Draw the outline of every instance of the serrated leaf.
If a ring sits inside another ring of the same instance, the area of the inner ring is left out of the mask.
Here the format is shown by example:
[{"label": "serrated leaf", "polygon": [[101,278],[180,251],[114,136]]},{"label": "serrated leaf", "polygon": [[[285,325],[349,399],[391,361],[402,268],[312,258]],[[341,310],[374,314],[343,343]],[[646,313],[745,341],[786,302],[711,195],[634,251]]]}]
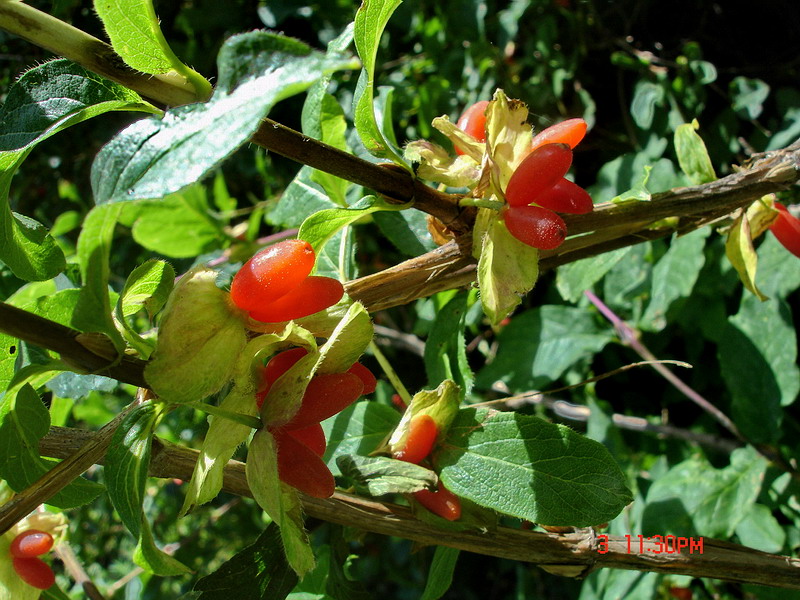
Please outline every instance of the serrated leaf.
[{"label": "serrated leaf", "polygon": [[[55,465],[57,461],[41,458],[39,454],[39,441],[49,430],[50,416],[33,387],[42,385],[56,373],[67,369],[60,362],[47,365],[31,365],[20,370],[3,396],[0,408],[0,476],[16,491],[21,491],[31,485]],[[71,508],[90,502],[104,489],[102,485],[78,478],[48,500],[50,504],[63,508]]]},{"label": "serrated leaf", "polygon": [[406,163],[393,148],[380,127],[375,113],[374,98],[374,77],[377,55],[380,39],[391,15],[402,2],[398,0],[364,0],[355,15],[354,38],[358,54],[361,59],[363,66],[356,88],[354,99],[354,124],[363,144],[371,154],[377,157],[390,159],[396,164],[406,167]]},{"label": "serrated leaf", "polygon": [[172,71],[181,76],[193,87],[199,100],[211,93],[211,85],[200,75],[181,62],[172,51],[162,33],[151,0],[94,0],[94,7],[102,21],[114,49],[130,67],[148,74],[164,74]]},{"label": "serrated leaf", "polygon": [[338,456],[347,454],[368,455],[382,445],[390,431],[395,428],[400,419],[400,414],[393,408],[387,405],[368,401],[359,401],[322,423],[327,441],[327,447],[324,459],[335,476],[340,474],[337,462]]},{"label": "serrated leaf", "polygon": [[480,252],[478,267],[478,282],[481,303],[487,317],[492,325],[497,325],[519,305],[523,296],[533,288],[539,273],[538,265],[539,255],[538,250],[521,242],[511,235],[495,211],[480,208],[478,220],[484,222],[485,232],[481,239],[476,239]]},{"label": "serrated leaf", "polygon": [[162,119],[143,119],[126,128],[102,149],[95,159],[92,169],[92,185],[97,203],[159,198],[178,191],[204,177],[251,137],[276,102],[303,91],[326,72],[353,67],[352,61],[337,55],[327,55],[313,51],[301,42],[263,31],[257,31],[234,36],[226,41],[218,57],[219,82],[212,97],[206,103],[183,106],[168,110]]},{"label": "serrated leaf", "polygon": [[680,125],[676,130],[674,136],[674,144],[680,168],[694,184],[698,185],[716,180],[717,178],[705,144],[696,131],[700,126],[695,119],[693,122]]},{"label": "serrated leaf", "polygon": [[120,424],[114,433],[105,461],[106,484],[111,501],[128,530],[137,538],[141,535],[141,525],[143,517],[142,504],[145,492],[145,486],[148,475],[152,437],[160,415],[158,408],[154,402],[147,402],[136,407]]},{"label": "serrated leaf", "polygon": [[158,343],[152,359],[145,368],[145,377],[155,392],[169,402],[181,402],[198,401],[218,391],[232,376],[235,365],[246,343],[246,332],[242,315],[238,314],[231,304],[227,293],[215,287],[216,271],[199,266],[183,276],[173,290],[160,325]]},{"label": "serrated leaf", "polygon": [[540,389],[542,385],[554,381],[568,368],[576,362],[599,351],[614,338],[612,332],[597,325],[591,314],[582,309],[564,306],[547,305],[517,314],[499,335],[499,350],[496,358],[478,373],[476,384],[487,390],[497,381],[503,381],[512,390]]},{"label": "serrated leaf", "polygon": [[755,282],[758,257],[753,246],[749,223],[746,214],[742,212],[731,227],[728,234],[725,246],[726,255],[739,276],[744,286],[761,300],[768,299],[758,288]]},{"label": "serrated leaf", "polygon": [[[584,437],[566,427],[549,423],[535,417],[514,413],[500,413],[482,409],[462,409],[448,431],[447,442],[436,457],[442,483],[454,493],[487,508],[540,524],[584,527],[606,522],[614,518],[632,499],[623,474],[612,457],[602,444]],[[491,486],[478,483],[491,480]]]},{"label": "serrated leaf", "polygon": [[252,545],[239,552],[221,566],[217,571],[198,580],[194,586],[194,590],[200,593],[196,600],[229,600],[233,594],[238,600],[283,600],[292,590],[298,582],[298,578],[289,566],[281,549],[280,531],[276,524],[272,522]]},{"label": "serrated leaf", "polygon": [[734,450],[731,456],[731,464],[723,469],[716,469],[703,459],[691,458],[673,467],[665,474],[657,478],[647,493],[647,504],[643,518],[643,535],[660,534],[690,535],[694,534],[725,539],[731,536],[740,522],[746,517],[758,496],[767,462],[751,447]]},{"label": "serrated leaf", "polygon": [[369,457],[354,455],[339,455],[336,461],[341,474],[351,479],[359,491],[371,496],[379,496],[390,493],[402,493],[406,494],[425,489],[434,488],[439,477],[432,471],[419,465],[386,457]]}]

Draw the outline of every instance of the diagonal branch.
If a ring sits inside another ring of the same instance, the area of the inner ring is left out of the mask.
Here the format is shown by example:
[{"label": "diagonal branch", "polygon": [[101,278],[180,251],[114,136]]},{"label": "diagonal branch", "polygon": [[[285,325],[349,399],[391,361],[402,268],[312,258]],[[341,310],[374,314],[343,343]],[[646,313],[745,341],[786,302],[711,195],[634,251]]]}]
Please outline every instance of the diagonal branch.
[{"label": "diagonal branch", "polygon": [[[709,538],[694,538],[693,545],[678,552],[668,552],[656,543],[643,541],[640,548],[638,536],[600,536],[590,528],[562,534],[528,531],[506,527],[484,531],[476,529],[443,530],[415,518],[409,508],[338,492],[330,499],[303,498],[303,509],[312,517],[376,533],[409,539],[423,544],[448,546],[475,553],[534,563],[551,572],[565,576],[583,577],[600,567],[687,575],[758,584],[789,589],[800,589],[800,559],[764,553],[747,547]],[[156,438],[153,445],[150,473],[154,477],[190,479],[198,455],[198,451],[167,443]],[[58,458],[69,458],[96,435],[90,432],[54,426],[39,444],[43,455]],[[225,468],[222,490],[239,496],[252,497],[246,480],[244,463],[232,460]],[[702,550],[697,546],[702,539]]]}]

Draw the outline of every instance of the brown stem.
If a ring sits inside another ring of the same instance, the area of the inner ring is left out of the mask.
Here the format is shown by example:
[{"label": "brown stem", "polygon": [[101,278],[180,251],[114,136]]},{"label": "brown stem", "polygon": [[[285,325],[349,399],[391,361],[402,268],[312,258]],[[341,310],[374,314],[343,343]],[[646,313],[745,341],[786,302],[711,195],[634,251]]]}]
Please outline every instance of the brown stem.
[{"label": "brown stem", "polygon": [[[442,545],[480,554],[534,563],[551,572],[566,576],[581,577],[598,568],[612,568],[687,575],[758,584],[789,589],[800,589],[800,559],[764,553],[747,547],[709,538],[702,538],[702,553],[696,546],[692,553],[687,547],[680,553],[658,552],[659,548],[654,542],[644,543],[640,552],[638,536],[632,531],[630,550],[625,536],[607,536],[608,551],[604,553],[606,540],[590,529],[560,534],[529,531],[505,527],[488,530],[468,529],[461,531],[443,530],[415,518],[409,508],[337,492],[331,499],[303,498],[303,508],[309,516],[367,531],[409,539],[423,544]],[[198,451],[154,439],[150,473],[154,477],[190,479]],[[39,442],[42,455],[66,459],[80,450],[84,443],[96,435],[86,431],[55,427]],[[246,481],[244,463],[232,461],[225,467],[223,490],[239,496],[252,497]],[[694,538],[695,545],[701,538]]]}]

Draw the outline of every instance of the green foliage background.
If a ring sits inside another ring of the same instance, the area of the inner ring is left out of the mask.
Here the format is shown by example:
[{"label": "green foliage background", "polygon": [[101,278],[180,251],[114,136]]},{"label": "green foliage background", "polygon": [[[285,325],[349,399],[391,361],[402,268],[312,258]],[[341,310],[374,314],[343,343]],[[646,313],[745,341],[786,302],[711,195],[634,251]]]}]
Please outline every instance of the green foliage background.
[{"label": "green foliage background", "polygon": [[[798,9],[788,0],[757,10],[727,3],[544,0],[405,2],[391,18],[379,52],[375,96],[398,143],[425,137],[446,144],[429,122],[443,113],[456,118],[464,107],[491,94],[496,87],[527,102],[538,127],[579,115],[592,127],[575,156],[574,177],[599,203],[633,190],[640,196],[691,183],[681,171],[671,141],[677,126],[697,119],[718,177],[755,152],[780,148],[800,137]],[[474,292],[451,292],[374,315],[377,324],[445,344],[445,356],[387,340],[383,347],[409,390],[435,386],[455,372],[474,381],[469,403],[572,384],[639,360],[617,331],[581,293],[586,286],[639,333],[641,341],[659,358],[687,361],[695,368],[675,371],[681,379],[727,414],[750,441],[770,446],[788,459],[799,455],[797,331],[800,264],[768,235],[759,243],[759,288],[771,299],[762,303],[745,291],[725,257],[723,236],[705,230],[682,238],[645,243],[546,274],[506,325],[494,331],[484,324]],[[770,552],[796,555],[800,542],[799,484],[748,447],[737,448],[729,432],[649,368],[638,368],[552,397],[592,408],[588,424],[567,420],[539,403],[519,410],[570,425],[605,445],[626,474],[637,501],[609,525],[609,533],[722,537]],[[311,182],[313,175],[285,159],[248,146],[229,159],[212,178],[145,211],[139,204],[124,208],[115,236],[110,285],[119,293],[132,269],[152,257],[168,258],[178,274],[203,261],[236,268],[221,258],[231,248],[234,260],[252,251],[256,240],[298,225],[313,210],[336,207]],[[12,208],[51,227],[70,264],[52,283],[26,287],[5,268],[0,269],[0,297],[39,296],[74,287],[80,276],[74,258],[79,226],[92,204],[89,170],[95,155],[112,136],[141,115],[111,113],[40,144],[12,183]],[[270,2],[197,0],[156,3],[162,29],[178,57],[207,77],[217,78],[215,58],[224,40],[235,33],[268,26],[323,50],[351,22],[357,6],[350,2]],[[529,565],[461,553],[447,598],[667,598],[667,588],[692,586],[697,597],[791,597],[788,592],[628,571],[604,571],[581,582],[551,576]],[[290,598],[328,598],[325,578],[343,577],[339,597],[420,598],[435,550],[313,522],[309,524],[322,555],[344,566],[342,574],[324,561]],[[145,489],[145,512],[160,542],[179,543],[175,556],[200,574],[208,574],[256,538],[266,524],[252,503],[224,495],[176,521],[183,499],[179,482],[149,480]],[[434,246],[421,218],[406,211],[376,213],[336,249],[346,248],[346,265],[330,256],[329,270],[345,269],[348,277],[374,272]],[[97,586],[105,590],[128,574],[135,544],[104,495],[71,515],[70,540]],[[52,424],[98,428],[132,398],[132,387],[63,374],[46,387]],[[140,573],[119,588],[113,598],[176,598],[190,589],[196,576],[161,578]],[[4,92],[20,72],[49,55],[0,31],[0,75]],[[203,414],[179,410],[163,417],[158,435],[197,448],[207,425]],[[102,26],[84,1],[30,2],[102,38]],[[691,439],[622,430],[613,424],[614,413],[672,425]],[[351,126],[357,71],[336,73],[329,88]],[[300,102],[278,103],[269,117],[300,130]],[[383,381],[375,397],[384,411],[372,418],[391,422],[391,389]],[[350,127],[341,143],[366,156]],[[454,321],[463,327],[460,339],[442,339]],[[364,195],[352,187],[342,194],[349,203]],[[29,347],[22,360],[37,362],[36,349]],[[99,467],[89,478],[104,481]],[[782,200],[797,203],[795,190]]]}]

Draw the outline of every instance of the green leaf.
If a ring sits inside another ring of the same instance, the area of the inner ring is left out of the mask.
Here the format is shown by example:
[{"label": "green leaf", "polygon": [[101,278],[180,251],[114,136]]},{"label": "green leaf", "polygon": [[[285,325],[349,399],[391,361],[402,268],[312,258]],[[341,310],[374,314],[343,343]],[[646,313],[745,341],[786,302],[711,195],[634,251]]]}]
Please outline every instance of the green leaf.
[{"label": "green leaf", "polygon": [[695,185],[707,183],[717,179],[714,169],[705,144],[697,132],[699,125],[695,119],[692,123],[680,125],[675,132],[674,137],[675,148],[679,164],[682,170]]},{"label": "green leaf", "polygon": [[710,228],[703,228],[682,236],[674,236],[667,252],[659,260],[653,269],[651,299],[643,316],[641,326],[653,330],[662,330],[666,325],[666,312],[674,301],[689,296],[705,263],[704,248],[706,239],[710,233]]},{"label": "green leaf", "polygon": [[372,496],[379,496],[390,493],[410,493],[435,487],[438,477],[433,471],[419,465],[386,457],[367,457],[355,455],[339,455],[336,462],[342,475],[351,479],[359,492]]},{"label": "green leaf", "polygon": [[631,105],[631,115],[637,126],[643,130],[647,130],[651,127],[655,115],[656,107],[661,105],[664,100],[664,88],[657,84],[644,80],[642,80],[637,83]]},{"label": "green leaf", "polygon": [[97,203],[159,198],[180,190],[204,177],[250,138],[275,103],[303,91],[326,72],[353,67],[352,61],[337,55],[326,55],[313,51],[301,42],[262,31],[256,31],[235,36],[226,41],[218,57],[219,82],[210,100],[206,103],[183,106],[168,110],[163,119],[143,119],[126,128],[102,149],[95,159],[92,169],[92,185]]},{"label": "green leaf", "polygon": [[751,120],[758,118],[763,109],[763,105],[770,93],[770,86],[762,80],[749,78],[742,76],[737,76],[729,83],[729,89],[732,99],[732,107],[739,117],[744,119]]},{"label": "green leaf", "polygon": [[418,210],[406,210],[398,212],[380,212],[375,214],[373,218],[382,233],[399,251],[408,256],[418,256],[426,252],[436,249],[438,246],[433,240],[428,227],[427,215]]},{"label": "green leaf", "polygon": [[545,305],[525,312],[515,316],[499,335],[499,351],[493,362],[484,367],[478,374],[476,383],[481,388],[488,389],[497,381],[503,381],[513,390],[521,391],[535,389],[555,380],[567,369],[579,360],[600,351],[613,337],[611,330],[598,327],[591,314],[582,309],[564,306]]},{"label": "green leaf", "polygon": [[140,537],[143,514],[142,505],[145,493],[145,486],[148,475],[152,438],[160,416],[158,406],[151,401],[135,407],[125,418],[114,433],[105,461],[106,483],[110,499],[124,524],[135,537]]},{"label": "green leaf", "polygon": [[183,575],[191,572],[191,569],[176,559],[164,552],[156,546],[149,523],[146,519],[142,519],[141,524],[141,535],[137,546],[134,552],[133,559],[135,563],[144,569],[160,576],[168,576]]},{"label": "green leaf", "polygon": [[352,224],[365,216],[378,211],[393,211],[402,210],[409,206],[392,204],[374,196],[367,196],[349,208],[332,208],[315,212],[303,221],[298,234],[298,238],[309,242],[317,254],[338,231]]},{"label": "green leaf", "polygon": [[396,164],[407,167],[406,163],[393,147],[382,131],[375,114],[374,97],[374,81],[377,53],[381,37],[390,17],[401,3],[401,0],[363,0],[355,16],[354,38],[358,54],[361,59],[363,66],[356,88],[354,99],[354,124],[362,142],[369,152],[377,157],[390,159]]},{"label": "green leaf", "polygon": [[109,111],[126,110],[158,112],[154,107],[144,102],[135,92],[100,77],[65,59],[48,62],[26,72],[10,90],[0,115],[0,234],[0,259],[21,279],[38,281],[52,278],[65,268],[65,259],[62,251],[44,227],[33,219],[12,213],[7,203],[12,177],[35,145],[65,128]]},{"label": "green leaf", "polygon": [[442,546],[436,546],[434,552],[434,556],[430,566],[429,572],[424,591],[420,600],[437,600],[443,596],[451,586],[455,569],[460,552],[458,549]]},{"label": "green leaf", "polygon": [[[475,245],[480,248],[480,256],[478,264],[478,282],[481,304],[491,324],[496,326],[518,306],[523,296],[533,288],[539,273],[538,265],[539,255],[538,250],[521,242],[511,235],[495,211],[488,209],[480,209],[475,231],[476,239],[480,239],[480,243]],[[481,231],[485,231],[485,235],[478,237]]]},{"label": "green leaf", "polygon": [[[536,523],[561,526],[591,526],[613,519],[632,499],[623,474],[605,447],[576,433],[571,429],[522,414],[493,412],[485,409],[463,409],[450,427],[446,441],[436,459],[443,483],[454,493],[487,508]],[[491,480],[492,485],[478,485],[474,482]]]},{"label": "green leaf", "polygon": [[744,518],[737,526],[735,532],[741,544],[765,552],[778,553],[783,550],[786,539],[786,534],[782,526],[774,516],[769,508],[760,504],[754,504]]},{"label": "green leaf", "polygon": [[437,386],[447,379],[453,380],[461,389],[464,395],[468,394],[475,379],[467,359],[465,336],[464,332],[468,293],[463,292],[456,295],[437,311],[435,320],[428,335],[424,350],[424,360],[429,386]]},{"label": "green leaf", "polygon": [[183,77],[194,88],[199,100],[211,94],[211,85],[199,74],[182,63],[172,51],[162,33],[151,0],[94,0],[94,7],[102,21],[114,49],[130,67],[148,74],[164,74],[171,71]]},{"label": "green leaf", "polygon": [[758,257],[754,248],[751,236],[749,222],[744,212],[742,212],[731,227],[728,234],[725,246],[726,255],[746,288],[761,300],[768,299],[758,288],[755,282]]},{"label": "green leaf", "polygon": [[369,401],[361,401],[355,403],[346,409],[322,423],[327,441],[327,447],[324,459],[334,475],[340,474],[337,462],[339,456],[348,454],[367,456],[383,444],[387,436],[396,426],[400,419],[400,414],[390,406]]},{"label": "green leaf", "polygon": [[673,467],[665,474],[657,478],[647,493],[647,503],[643,519],[643,534],[647,536],[656,534],[699,535],[725,539],[731,536],[740,522],[747,516],[758,497],[766,467],[766,461],[751,447],[734,450],[731,456],[731,464],[723,469],[715,469],[705,459],[691,458]]},{"label": "green leaf", "polygon": [[303,166],[281,195],[276,205],[267,215],[268,221],[277,226],[288,228],[300,227],[306,218],[322,210],[339,208],[313,180],[314,168]]},{"label": "green leaf", "polygon": [[289,566],[281,547],[280,531],[276,524],[272,523],[265,529],[254,543],[236,554],[215,572],[200,579],[194,584],[194,590],[201,592],[197,600],[229,600],[233,595],[239,600],[284,600],[298,582],[298,578]]},{"label": "green leaf", "polygon": [[[42,385],[56,373],[67,369],[60,362],[46,365],[32,365],[19,370],[3,396],[0,408],[0,476],[16,491],[21,491],[31,485],[55,465],[57,461],[41,458],[39,454],[39,440],[48,433],[50,422],[49,412],[42,403],[33,386]],[[50,504],[62,508],[72,508],[91,501],[104,490],[101,485],[78,478],[48,500]]]},{"label": "green leaf", "polygon": [[149,358],[153,348],[152,343],[144,339],[132,328],[127,319],[144,307],[151,318],[164,306],[174,285],[175,273],[171,265],[163,261],[151,260],[139,266],[129,275],[122,292],[119,297],[115,309],[115,319],[120,325],[125,339],[145,359]]},{"label": "green leaf", "polygon": [[556,284],[559,292],[564,300],[574,303],[578,301],[585,291],[589,289],[597,282],[628,254],[630,247],[626,247],[603,253],[597,256],[576,261],[559,267],[556,273]]},{"label": "green leaf", "polygon": [[175,287],[165,309],[159,329],[158,343],[152,359],[145,368],[145,377],[155,392],[169,402],[186,402],[200,400],[216,392],[232,378],[235,365],[247,341],[243,318],[232,306],[227,293],[215,287],[216,271],[202,267],[197,267],[183,276]]}]

